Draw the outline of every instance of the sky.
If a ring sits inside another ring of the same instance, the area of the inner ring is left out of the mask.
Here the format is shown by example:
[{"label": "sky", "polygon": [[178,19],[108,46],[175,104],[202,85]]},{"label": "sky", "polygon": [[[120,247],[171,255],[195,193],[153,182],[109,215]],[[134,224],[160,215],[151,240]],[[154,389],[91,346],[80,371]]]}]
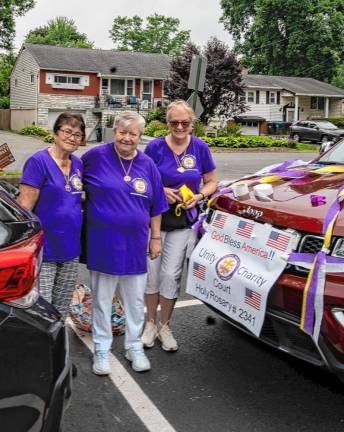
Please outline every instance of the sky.
[{"label": "sky", "polygon": [[211,36],[215,36],[232,47],[230,35],[224,31],[223,24],[218,22],[221,15],[220,0],[99,0],[36,0],[36,6],[22,17],[16,18],[16,33],[15,46],[18,51],[23,42],[26,34],[33,29],[47,24],[48,21],[59,16],[65,16],[74,20],[79,32],[86,34],[89,40],[94,42],[94,48],[113,49],[114,45],[109,36],[109,30],[111,29],[114,17],[119,16],[128,16],[138,15],[143,18],[155,13],[180,19],[180,30],[191,30],[191,41],[203,47]]}]

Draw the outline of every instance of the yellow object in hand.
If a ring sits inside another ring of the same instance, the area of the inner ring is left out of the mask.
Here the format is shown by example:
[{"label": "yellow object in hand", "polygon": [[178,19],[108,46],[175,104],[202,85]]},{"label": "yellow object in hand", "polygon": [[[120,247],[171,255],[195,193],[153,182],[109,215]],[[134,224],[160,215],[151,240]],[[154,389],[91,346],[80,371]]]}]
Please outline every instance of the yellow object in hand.
[{"label": "yellow object in hand", "polygon": [[179,189],[178,192],[182,199],[182,202],[178,204],[177,205],[175,209],[175,213],[177,217],[181,216],[181,214],[182,206],[188,201],[193,198],[194,194],[191,189],[189,189],[186,185],[182,185]]}]

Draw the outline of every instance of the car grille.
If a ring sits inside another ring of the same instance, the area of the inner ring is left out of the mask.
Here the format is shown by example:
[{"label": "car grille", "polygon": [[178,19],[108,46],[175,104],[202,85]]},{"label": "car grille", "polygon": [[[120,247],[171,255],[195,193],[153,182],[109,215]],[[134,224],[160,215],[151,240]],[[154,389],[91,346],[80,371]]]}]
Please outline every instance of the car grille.
[{"label": "car grille", "polygon": [[[301,240],[297,251],[301,253],[316,253],[320,251],[322,247],[324,239],[324,237],[322,236],[308,235],[304,235]],[[292,267],[297,271],[303,273],[308,273],[308,269],[298,266],[289,266]]]}]

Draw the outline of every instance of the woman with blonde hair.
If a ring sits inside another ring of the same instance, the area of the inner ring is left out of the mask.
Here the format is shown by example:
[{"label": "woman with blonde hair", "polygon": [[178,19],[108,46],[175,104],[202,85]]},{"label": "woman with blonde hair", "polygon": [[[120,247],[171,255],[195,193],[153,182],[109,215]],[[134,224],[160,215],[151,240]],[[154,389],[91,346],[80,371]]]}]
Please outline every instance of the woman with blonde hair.
[{"label": "woman with blonde hair", "polygon": [[[175,303],[179,293],[183,267],[187,253],[193,247],[195,240],[195,234],[191,227],[197,218],[197,209],[199,202],[216,191],[216,182],[215,165],[207,144],[200,139],[192,135],[193,124],[195,120],[195,114],[191,107],[184,101],[180,100],[171,103],[167,108],[166,116],[169,133],[166,137],[160,137],[151,141],[146,148],[145,153],[153,159],[160,173],[163,182],[165,195],[169,204],[169,210],[162,215],[161,235],[162,253],[156,260],[149,260],[148,267],[148,280],[145,297],[147,308],[147,319],[142,339],[144,347],[153,347],[157,336],[161,342],[162,348],[167,351],[174,351],[178,350],[178,344],[173,335],[169,325]],[[160,323],[157,323],[157,308],[160,303]],[[188,191],[188,197],[183,196],[184,189]]]}]

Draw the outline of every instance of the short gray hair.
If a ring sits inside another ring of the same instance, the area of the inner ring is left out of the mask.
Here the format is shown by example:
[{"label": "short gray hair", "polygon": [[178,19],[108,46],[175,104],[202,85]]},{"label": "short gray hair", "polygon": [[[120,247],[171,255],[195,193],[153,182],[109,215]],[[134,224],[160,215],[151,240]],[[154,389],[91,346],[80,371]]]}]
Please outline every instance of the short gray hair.
[{"label": "short gray hair", "polygon": [[142,115],[133,111],[124,111],[122,112],[121,112],[115,117],[114,122],[113,129],[116,130],[120,124],[131,125],[132,123],[136,123],[137,124],[139,128],[140,134],[141,136],[143,134],[145,125],[145,121]]}]

